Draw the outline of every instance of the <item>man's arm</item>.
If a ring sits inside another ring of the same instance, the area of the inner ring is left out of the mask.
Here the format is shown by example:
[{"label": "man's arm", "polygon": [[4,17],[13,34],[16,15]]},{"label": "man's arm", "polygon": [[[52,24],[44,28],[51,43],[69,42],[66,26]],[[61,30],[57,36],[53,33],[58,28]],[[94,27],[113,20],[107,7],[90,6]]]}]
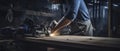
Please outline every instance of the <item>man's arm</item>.
[{"label": "man's arm", "polygon": [[[52,35],[49,36],[55,36],[55,35],[60,35],[58,33],[61,29],[70,24],[73,21],[69,20],[70,19],[65,18],[61,20],[51,31],[51,33]],[[54,35],[53,34],[54,34]]]},{"label": "man's arm", "polygon": [[51,31],[51,35],[53,36],[56,35],[60,35],[58,34],[57,34],[60,30],[61,29],[66,26],[70,24],[76,17],[79,9],[80,4],[80,0],[70,0],[69,4],[70,6],[69,11],[64,18],[59,21],[58,25],[54,27]]}]

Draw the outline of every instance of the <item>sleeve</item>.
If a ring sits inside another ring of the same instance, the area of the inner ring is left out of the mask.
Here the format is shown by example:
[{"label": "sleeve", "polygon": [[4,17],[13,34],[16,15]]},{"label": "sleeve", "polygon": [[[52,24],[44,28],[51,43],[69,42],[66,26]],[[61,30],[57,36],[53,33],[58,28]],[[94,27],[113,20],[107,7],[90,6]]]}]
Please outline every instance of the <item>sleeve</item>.
[{"label": "sleeve", "polygon": [[65,18],[69,19],[73,21],[76,17],[77,16],[80,5],[80,1],[82,0],[69,0],[69,6],[67,14],[66,13]]}]

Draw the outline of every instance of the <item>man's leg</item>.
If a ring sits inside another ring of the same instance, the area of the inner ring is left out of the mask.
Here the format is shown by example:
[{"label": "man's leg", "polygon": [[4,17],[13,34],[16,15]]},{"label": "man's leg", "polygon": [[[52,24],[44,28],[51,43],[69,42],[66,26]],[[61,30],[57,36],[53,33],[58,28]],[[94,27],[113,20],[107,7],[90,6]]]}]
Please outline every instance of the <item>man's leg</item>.
[{"label": "man's leg", "polygon": [[86,25],[85,35],[88,36],[93,36],[93,28],[92,24],[90,20],[88,20],[81,23],[85,25]]}]

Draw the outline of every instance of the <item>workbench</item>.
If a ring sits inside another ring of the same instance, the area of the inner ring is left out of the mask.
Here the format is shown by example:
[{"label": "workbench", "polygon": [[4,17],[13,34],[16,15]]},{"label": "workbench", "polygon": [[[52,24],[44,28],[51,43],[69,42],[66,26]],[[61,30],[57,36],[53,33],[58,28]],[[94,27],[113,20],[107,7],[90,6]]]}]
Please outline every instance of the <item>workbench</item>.
[{"label": "workbench", "polygon": [[98,51],[107,51],[107,50],[111,51],[120,50],[120,39],[119,38],[115,38],[101,37],[97,37],[83,36],[73,36],[67,35],[63,35],[61,36],[47,37],[42,37],[38,38],[34,37],[27,37],[22,41],[27,42],[27,44],[33,43],[32,46],[36,46],[37,44],[37,47],[42,46],[45,48],[46,47],[52,47],[66,49],[73,51],[78,51],[82,50],[85,51],[83,50],[88,51],[88,50],[91,51],[89,50]]}]

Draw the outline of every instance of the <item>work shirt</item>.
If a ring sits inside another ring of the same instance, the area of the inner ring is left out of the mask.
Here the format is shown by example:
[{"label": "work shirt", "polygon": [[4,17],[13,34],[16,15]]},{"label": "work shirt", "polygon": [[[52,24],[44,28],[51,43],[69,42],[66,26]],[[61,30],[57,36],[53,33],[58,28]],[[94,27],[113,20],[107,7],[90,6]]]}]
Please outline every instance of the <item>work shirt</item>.
[{"label": "work shirt", "polygon": [[84,0],[68,0],[68,4],[69,6],[68,11],[69,9],[68,14],[65,15],[65,17],[73,21],[74,20],[77,18],[81,20],[82,21],[86,21],[90,19],[89,13],[85,3]]}]

